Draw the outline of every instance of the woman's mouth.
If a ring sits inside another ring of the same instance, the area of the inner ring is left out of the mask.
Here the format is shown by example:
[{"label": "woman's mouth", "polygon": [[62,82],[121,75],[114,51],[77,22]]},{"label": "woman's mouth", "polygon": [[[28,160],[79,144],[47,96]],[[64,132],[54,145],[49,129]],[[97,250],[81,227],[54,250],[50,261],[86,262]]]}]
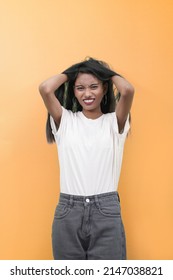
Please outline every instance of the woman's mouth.
[{"label": "woman's mouth", "polygon": [[92,105],[95,99],[94,98],[90,99],[92,98],[88,99],[84,99],[83,101],[85,104],[86,105]]}]

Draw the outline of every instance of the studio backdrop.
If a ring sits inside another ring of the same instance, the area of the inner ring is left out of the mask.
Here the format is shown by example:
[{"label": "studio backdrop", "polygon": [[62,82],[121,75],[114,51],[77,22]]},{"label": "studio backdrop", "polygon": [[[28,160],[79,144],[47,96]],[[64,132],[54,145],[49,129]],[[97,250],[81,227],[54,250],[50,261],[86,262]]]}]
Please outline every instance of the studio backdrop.
[{"label": "studio backdrop", "polygon": [[161,1],[137,0],[64,0],[25,0],[7,0],[0,3],[0,34],[1,39],[0,50],[0,202],[0,259],[53,259],[51,244],[51,229],[54,212],[59,196],[59,170],[58,159],[55,145],[46,144],[45,129],[47,113],[38,91],[39,84],[48,77],[61,72],[72,64],[82,60],[88,55],[108,62],[114,71],[119,72],[131,82],[135,88],[135,95],[132,110],[131,132],[126,141],[121,175],[118,189],[120,194],[123,218],[127,237],[127,259],[173,259],[173,170],[172,166],[173,156],[173,45],[173,2],[169,0]]}]

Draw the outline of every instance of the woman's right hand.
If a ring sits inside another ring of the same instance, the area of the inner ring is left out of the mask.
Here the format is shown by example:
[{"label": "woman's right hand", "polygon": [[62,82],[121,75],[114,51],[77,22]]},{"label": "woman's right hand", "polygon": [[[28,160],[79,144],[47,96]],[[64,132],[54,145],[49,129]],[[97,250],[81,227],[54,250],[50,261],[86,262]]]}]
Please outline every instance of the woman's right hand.
[{"label": "woman's right hand", "polygon": [[71,66],[62,72],[62,73],[67,75],[69,81],[74,81],[76,78],[79,71],[79,69],[81,65],[81,63],[77,63],[77,64]]}]

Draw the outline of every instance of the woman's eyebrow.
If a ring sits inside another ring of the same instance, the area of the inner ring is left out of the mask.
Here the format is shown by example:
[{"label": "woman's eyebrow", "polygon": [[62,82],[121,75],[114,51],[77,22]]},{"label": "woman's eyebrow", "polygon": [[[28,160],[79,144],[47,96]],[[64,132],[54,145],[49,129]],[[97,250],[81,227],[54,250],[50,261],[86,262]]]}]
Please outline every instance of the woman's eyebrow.
[{"label": "woman's eyebrow", "polygon": [[[91,83],[91,84],[87,86],[98,85],[99,85],[99,83]],[[82,84],[77,84],[74,86],[85,86]]]},{"label": "woman's eyebrow", "polygon": [[77,84],[74,86],[84,86],[81,84]]}]

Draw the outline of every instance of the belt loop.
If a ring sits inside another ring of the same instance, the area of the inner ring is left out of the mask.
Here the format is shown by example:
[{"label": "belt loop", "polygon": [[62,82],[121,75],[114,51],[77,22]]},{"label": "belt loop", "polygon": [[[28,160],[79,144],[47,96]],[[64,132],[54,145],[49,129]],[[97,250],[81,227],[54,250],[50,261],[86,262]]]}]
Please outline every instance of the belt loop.
[{"label": "belt loop", "polygon": [[73,195],[70,195],[70,201],[69,202],[70,206],[73,206]]},{"label": "belt loop", "polygon": [[95,203],[98,208],[99,206],[99,200],[97,195],[95,195],[94,199],[95,197]]}]

